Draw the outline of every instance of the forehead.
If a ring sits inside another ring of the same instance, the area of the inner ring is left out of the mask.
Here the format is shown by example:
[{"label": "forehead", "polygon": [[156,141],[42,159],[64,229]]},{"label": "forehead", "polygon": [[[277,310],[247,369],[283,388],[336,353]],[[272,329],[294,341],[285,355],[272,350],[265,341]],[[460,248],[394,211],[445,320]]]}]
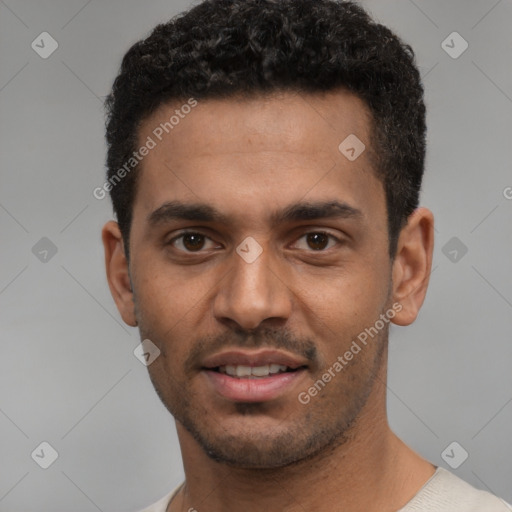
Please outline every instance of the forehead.
[{"label": "forehead", "polygon": [[[198,105],[179,116],[174,115],[173,124],[169,133],[163,133],[163,145],[170,145],[178,135],[184,135],[173,149],[175,153],[184,154],[192,152],[196,155],[200,152],[232,150],[234,145],[239,145],[241,136],[249,136],[252,147],[256,151],[262,146],[269,150],[275,149],[279,151],[285,148],[295,152],[311,152],[320,149],[332,151],[331,141],[337,147],[339,142],[352,133],[368,140],[371,115],[365,103],[355,95],[343,89],[335,91],[314,94],[302,92],[278,91],[246,98],[238,95],[224,99],[213,99],[197,100]],[[186,101],[175,101],[160,106],[155,113],[141,124],[140,134],[142,138],[170,120],[173,113],[185,112]],[[198,142],[197,146],[192,144],[182,145],[183,138],[188,138],[193,143]],[[251,147],[247,147],[242,150],[250,151]],[[201,122],[193,121],[199,117]]]},{"label": "forehead", "polygon": [[[230,209],[249,218],[282,204],[283,208],[300,199],[331,199],[341,193],[342,200],[348,203],[364,202],[364,196],[382,195],[382,186],[375,176],[371,163],[370,133],[371,117],[364,102],[351,93],[342,90],[321,94],[282,92],[247,99],[239,97],[201,100],[191,109],[182,107],[187,103],[175,102],[161,106],[154,114],[142,123],[139,132],[139,142],[142,146],[150,137],[156,144],[141,162],[135,206],[146,217],[163,203],[177,199],[212,205],[218,210],[228,213]],[[357,159],[347,158],[346,149],[360,151],[363,143],[366,148]]]}]

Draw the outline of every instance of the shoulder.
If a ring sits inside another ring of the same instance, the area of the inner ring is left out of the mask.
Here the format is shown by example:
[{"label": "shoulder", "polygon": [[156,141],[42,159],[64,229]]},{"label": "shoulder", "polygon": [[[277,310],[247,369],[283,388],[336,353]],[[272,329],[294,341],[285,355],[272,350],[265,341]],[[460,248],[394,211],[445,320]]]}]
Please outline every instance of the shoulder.
[{"label": "shoulder", "polygon": [[488,492],[477,489],[444,468],[438,467],[435,473],[425,484],[411,501],[398,512],[496,512],[511,512],[512,508],[504,501]]}]

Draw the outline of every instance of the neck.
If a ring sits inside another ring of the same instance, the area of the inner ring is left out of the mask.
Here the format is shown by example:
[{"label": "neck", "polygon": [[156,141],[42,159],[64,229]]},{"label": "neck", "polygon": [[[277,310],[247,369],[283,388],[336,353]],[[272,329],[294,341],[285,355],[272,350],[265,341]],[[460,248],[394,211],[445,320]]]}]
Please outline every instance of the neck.
[{"label": "neck", "polygon": [[313,457],[282,468],[262,469],[234,468],[210,459],[188,432],[177,422],[177,428],[183,459],[186,481],[185,485],[173,501],[168,512],[183,510],[206,509],[210,512],[221,512],[227,510],[243,510],[247,512],[266,510],[285,510],[289,512],[301,512],[308,510],[366,512],[394,512],[404,506],[434,472],[435,468],[400,441],[390,429],[387,421],[385,398],[386,390],[385,379],[378,379],[366,405],[342,444],[327,446]]}]

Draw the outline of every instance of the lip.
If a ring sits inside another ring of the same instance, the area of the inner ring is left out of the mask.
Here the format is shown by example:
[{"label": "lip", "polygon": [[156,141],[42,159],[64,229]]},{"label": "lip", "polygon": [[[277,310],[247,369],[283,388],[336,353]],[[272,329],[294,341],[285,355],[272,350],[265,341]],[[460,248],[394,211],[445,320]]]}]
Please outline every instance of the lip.
[{"label": "lip", "polygon": [[203,369],[210,370],[222,366],[231,365],[235,366],[240,365],[255,367],[256,366],[261,366],[273,363],[286,366],[292,369],[296,369],[309,364],[306,359],[297,357],[285,352],[273,349],[263,349],[258,351],[229,350],[215,354],[205,359],[202,364]]},{"label": "lip", "polygon": [[[308,363],[306,359],[298,357],[286,352],[274,349],[263,349],[256,351],[235,350],[231,349],[213,355],[203,360],[202,372],[207,378],[208,383],[216,393],[228,400],[238,402],[263,402],[275,399],[289,391],[305,374]],[[272,374],[266,377],[251,378],[245,377],[235,377],[213,370],[221,366],[229,365],[234,366],[242,365],[254,367],[273,364],[286,366],[295,371]]]},{"label": "lip", "polygon": [[306,372],[306,368],[302,368],[295,371],[279,373],[267,377],[249,378],[243,378],[233,377],[213,370],[203,369],[202,373],[206,376],[209,384],[213,389],[217,393],[226,399],[236,402],[266,402],[277,398],[290,391],[293,386],[303,377]]}]

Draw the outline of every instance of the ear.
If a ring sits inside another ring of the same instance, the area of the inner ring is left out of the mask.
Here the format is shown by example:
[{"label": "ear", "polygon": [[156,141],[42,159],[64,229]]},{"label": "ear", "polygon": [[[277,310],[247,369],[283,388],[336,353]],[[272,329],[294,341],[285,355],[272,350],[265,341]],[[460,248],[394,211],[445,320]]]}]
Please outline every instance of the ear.
[{"label": "ear", "polygon": [[122,236],[118,223],[114,221],[110,221],[102,228],[102,239],[104,247],[107,278],[110,290],[119,311],[124,322],[133,327],[137,325],[135,314],[135,309],[133,299],[133,293],[131,285],[128,263],[125,254]]},{"label": "ear", "polygon": [[391,321],[396,324],[405,326],[414,322],[425,299],[431,271],[434,241],[434,220],[432,212],[425,208],[417,208],[409,217],[406,226],[401,230],[397,246],[397,250],[392,270],[393,290],[393,303],[400,303],[402,308]]}]

